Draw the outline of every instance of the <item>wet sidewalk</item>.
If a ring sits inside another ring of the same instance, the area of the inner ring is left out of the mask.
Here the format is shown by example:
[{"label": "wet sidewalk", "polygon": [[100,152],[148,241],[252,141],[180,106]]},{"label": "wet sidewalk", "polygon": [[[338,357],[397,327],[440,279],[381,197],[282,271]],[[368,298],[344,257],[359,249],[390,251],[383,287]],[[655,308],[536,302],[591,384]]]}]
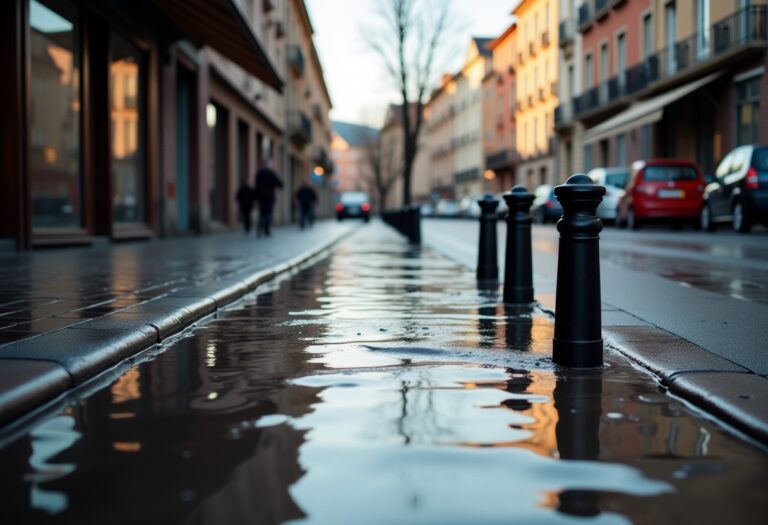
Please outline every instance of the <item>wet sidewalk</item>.
[{"label": "wet sidewalk", "polygon": [[550,362],[552,321],[545,310],[504,310],[496,289],[478,289],[472,272],[433,252],[408,246],[393,232],[374,222],[339,244],[329,256],[295,273],[269,282],[157,353],[146,354],[136,365],[124,364],[111,376],[55,406],[25,428],[3,436],[0,513],[15,523],[284,523],[584,523],[762,523],[768,507],[762,489],[768,481],[768,456],[660,389],[654,377],[610,350],[603,370],[575,372],[556,370]]},{"label": "wet sidewalk", "polygon": [[297,227],[276,228],[273,237],[259,238],[237,233],[83,248],[62,249],[18,254],[0,254],[0,378],[0,425],[59,395],[73,385],[81,384],[122,359],[162,342],[195,322],[254,289],[258,284],[324,250],[354,229],[354,223],[318,222],[312,230],[300,231]]}]

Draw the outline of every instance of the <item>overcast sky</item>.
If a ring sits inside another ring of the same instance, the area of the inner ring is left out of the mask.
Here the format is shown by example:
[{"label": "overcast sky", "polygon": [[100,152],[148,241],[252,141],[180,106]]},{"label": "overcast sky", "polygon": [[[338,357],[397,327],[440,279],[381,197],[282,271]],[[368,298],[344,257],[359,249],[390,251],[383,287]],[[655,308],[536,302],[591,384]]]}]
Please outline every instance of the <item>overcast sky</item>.
[{"label": "overcast sky", "polygon": [[[334,106],[331,115],[333,119],[379,126],[385,109],[390,102],[398,102],[396,93],[392,88],[376,55],[372,53],[361,36],[362,30],[375,15],[376,0],[306,0],[315,31],[315,43],[318,50]],[[450,59],[448,70],[454,72],[460,68],[471,36],[496,36],[503,32],[512,20],[510,14],[517,0],[453,0],[455,10],[460,29],[446,39],[446,45],[458,51]]]}]

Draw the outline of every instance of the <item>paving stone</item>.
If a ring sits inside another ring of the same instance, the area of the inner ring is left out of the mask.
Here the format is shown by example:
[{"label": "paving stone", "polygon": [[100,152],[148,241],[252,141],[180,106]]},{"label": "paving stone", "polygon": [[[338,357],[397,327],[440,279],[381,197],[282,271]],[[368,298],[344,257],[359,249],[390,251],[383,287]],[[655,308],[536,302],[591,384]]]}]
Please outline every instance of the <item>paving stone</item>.
[{"label": "paving stone", "polygon": [[0,364],[0,425],[5,424],[63,393],[71,384],[71,377],[63,367],[58,364],[49,362],[14,359],[1,359]]},{"label": "paving stone", "polygon": [[604,334],[613,340],[618,342],[647,341],[667,341],[671,339],[683,340],[669,332],[652,326],[644,326],[640,327],[608,327],[603,330]]},{"label": "paving stone", "polygon": [[746,373],[685,373],[674,377],[670,386],[672,392],[681,396],[763,442],[768,444],[768,379],[756,374]]},{"label": "paving stone", "polygon": [[637,317],[622,311],[608,311],[602,310],[602,327],[623,326],[651,326],[650,324]]},{"label": "paving stone", "polygon": [[58,363],[70,373],[75,384],[81,383],[121,360],[152,346],[156,343],[156,335],[145,330],[119,330],[77,329],[69,328],[0,347],[0,359],[26,359]]}]

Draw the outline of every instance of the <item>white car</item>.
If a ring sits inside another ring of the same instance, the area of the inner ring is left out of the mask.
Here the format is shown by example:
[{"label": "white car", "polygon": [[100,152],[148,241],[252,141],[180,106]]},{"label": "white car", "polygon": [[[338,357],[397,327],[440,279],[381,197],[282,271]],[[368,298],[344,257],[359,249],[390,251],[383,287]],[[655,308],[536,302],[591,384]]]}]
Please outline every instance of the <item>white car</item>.
[{"label": "white car", "polygon": [[481,214],[481,209],[478,203],[478,198],[473,196],[466,196],[461,200],[460,205],[460,214],[465,217],[478,218]]},{"label": "white car", "polygon": [[606,187],[606,193],[601,203],[597,209],[597,216],[602,220],[613,222],[616,220],[619,200],[625,193],[625,187],[629,174],[629,169],[625,167],[611,167],[609,168],[594,168],[588,172],[588,176],[597,184]]},{"label": "white car", "polygon": [[440,200],[437,205],[435,209],[435,215],[439,217],[455,217],[459,216],[460,210],[460,206],[456,201],[450,200]]}]

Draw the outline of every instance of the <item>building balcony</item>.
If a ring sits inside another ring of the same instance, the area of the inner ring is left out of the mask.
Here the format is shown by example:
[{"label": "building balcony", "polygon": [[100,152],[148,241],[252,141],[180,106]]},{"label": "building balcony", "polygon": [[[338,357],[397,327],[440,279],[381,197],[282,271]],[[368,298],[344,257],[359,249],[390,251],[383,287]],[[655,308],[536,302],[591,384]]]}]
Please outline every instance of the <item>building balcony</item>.
[{"label": "building balcony", "polygon": [[545,90],[545,89],[540,87],[539,89],[538,87],[538,97],[539,101],[543,101],[546,99]]},{"label": "building balcony", "polygon": [[528,51],[530,56],[533,57],[536,55],[536,50],[535,45],[533,42],[529,42],[528,47]]},{"label": "building balcony", "polygon": [[305,147],[312,139],[312,123],[308,116],[303,112],[299,111],[295,111],[289,115],[288,130],[288,134],[291,141],[298,147]]},{"label": "building balcony", "polygon": [[608,14],[609,11],[614,0],[594,0],[594,16],[595,20],[599,20]]},{"label": "building balcony", "polygon": [[553,96],[557,97],[558,95],[557,83],[558,82],[554,81],[550,83],[550,94]]},{"label": "building balcony", "polygon": [[550,44],[549,31],[543,31],[541,35],[541,46],[543,49],[548,47]]},{"label": "building balcony", "polygon": [[485,161],[485,165],[486,169],[496,170],[513,167],[519,160],[519,157],[515,149],[503,149],[486,156]]},{"label": "building balcony", "polygon": [[574,98],[574,108],[577,116],[603,107],[607,108],[618,102],[647,90],[657,90],[667,84],[677,82],[682,78],[706,73],[724,66],[738,56],[768,47],[768,5],[753,5],[737,11],[731,15],[715,23],[703,32],[698,32],[652,55],[599,85]]},{"label": "building balcony", "polygon": [[304,74],[305,64],[304,54],[299,46],[294,44],[289,46],[287,52],[287,62],[288,66],[296,76],[301,76]]},{"label": "building balcony", "polygon": [[534,104],[532,95],[528,95],[527,98],[527,104],[528,108],[534,107],[533,106]]},{"label": "building balcony", "polygon": [[567,103],[562,103],[555,108],[554,117],[555,129],[561,129],[572,126],[574,119],[574,109],[573,104]]},{"label": "building balcony", "polygon": [[572,19],[567,19],[561,21],[559,25],[559,29],[558,34],[559,38],[558,43],[559,43],[559,47],[563,48],[572,44],[574,40],[575,36],[576,28],[576,21]]},{"label": "building balcony", "polygon": [[525,57],[524,53],[520,52],[518,54],[518,64],[523,65],[525,62]]},{"label": "building balcony", "polygon": [[586,2],[580,6],[578,12],[578,28],[580,32],[586,32],[590,29],[592,22],[592,8],[589,2]]}]

